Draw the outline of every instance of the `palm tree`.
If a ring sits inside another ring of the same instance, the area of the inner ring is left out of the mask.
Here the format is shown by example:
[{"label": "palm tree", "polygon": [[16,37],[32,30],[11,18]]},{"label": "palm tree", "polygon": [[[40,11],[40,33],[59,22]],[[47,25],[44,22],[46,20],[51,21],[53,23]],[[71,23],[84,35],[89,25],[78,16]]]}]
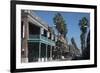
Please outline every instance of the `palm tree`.
[{"label": "palm tree", "polygon": [[85,48],[83,52],[83,58],[86,59],[90,59],[90,30],[87,35],[87,40],[86,41],[87,43]]},{"label": "palm tree", "polygon": [[60,13],[59,13],[55,14],[55,15],[53,19],[54,23],[55,24],[57,29],[59,33],[64,35],[65,38],[66,35],[68,30],[67,29],[67,25],[66,27],[65,21],[63,17]]},{"label": "palm tree", "polygon": [[62,48],[63,43],[64,44],[61,40],[60,36],[61,34],[61,37],[62,35],[65,40],[66,36],[68,29],[67,31],[67,26],[63,17],[60,13],[56,13],[58,14],[55,14],[54,19],[53,17],[54,25],[56,25],[56,28],[60,34],[60,35],[58,35],[60,39],[56,42],[56,46],[58,47],[57,50],[58,59],[61,59],[63,49]]},{"label": "palm tree", "polygon": [[83,53],[83,49],[84,49],[86,45],[85,46],[86,39],[86,35],[87,31],[88,21],[86,17],[83,17],[79,22],[79,24],[81,32],[80,38],[81,42],[81,48]]}]

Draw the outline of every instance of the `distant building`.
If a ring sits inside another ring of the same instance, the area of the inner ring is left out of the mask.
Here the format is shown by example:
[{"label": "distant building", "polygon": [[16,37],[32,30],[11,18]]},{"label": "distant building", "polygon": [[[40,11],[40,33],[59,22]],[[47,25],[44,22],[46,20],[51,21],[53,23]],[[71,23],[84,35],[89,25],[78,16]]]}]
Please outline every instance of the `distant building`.
[{"label": "distant building", "polygon": [[53,59],[53,50],[55,50],[55,43],[57,40],[57,38],[54,33],[50,31],[48,24],[44,23],[37,15],[35,15],[33,11],[27,10],[22,10],[21,13],[21,62],[31,62],[44,61],[48,61]]}]

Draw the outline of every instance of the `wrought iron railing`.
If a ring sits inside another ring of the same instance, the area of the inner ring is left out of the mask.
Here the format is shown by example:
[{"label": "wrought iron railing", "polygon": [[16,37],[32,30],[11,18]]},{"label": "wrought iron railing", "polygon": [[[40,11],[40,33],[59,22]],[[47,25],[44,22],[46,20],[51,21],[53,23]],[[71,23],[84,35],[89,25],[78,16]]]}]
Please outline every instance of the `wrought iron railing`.
[{"label": "wrought iron railing", "polygon": [[29,35],[29,39],[40,39],[40,35]]},{"label": "wrought iron railing", "polygon": [[35,39],[43,40],[49,43],[54,43],[54,41],[50,39],[48,39],[48,38],[41,35],[29,35],[29,40],[37,40]]},{"label": "wrought iron railing", "polygon": [[54,41],[51,41],[53,40],[46,38],[48,37],[41,36],[41,39],[45,40],[51,43],[54,43]]}]

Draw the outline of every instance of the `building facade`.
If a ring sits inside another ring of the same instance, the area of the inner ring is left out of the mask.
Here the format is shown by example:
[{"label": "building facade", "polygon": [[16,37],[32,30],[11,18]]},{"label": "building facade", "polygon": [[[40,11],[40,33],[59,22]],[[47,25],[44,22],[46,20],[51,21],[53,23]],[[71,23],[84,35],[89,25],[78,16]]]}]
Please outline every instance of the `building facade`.
[{"label": "building facade", "polygon": [[33,11],[27,10],[22,10],[21,13],[21,62],[33,62],[44,61],[48,61],[53,60],[53,58],[55,47],[56,46],[55,43],[57,41],[57,37],[50,31],[48,24],[47,24],[42,21],[41,20],[38,16],[35,15]]}]

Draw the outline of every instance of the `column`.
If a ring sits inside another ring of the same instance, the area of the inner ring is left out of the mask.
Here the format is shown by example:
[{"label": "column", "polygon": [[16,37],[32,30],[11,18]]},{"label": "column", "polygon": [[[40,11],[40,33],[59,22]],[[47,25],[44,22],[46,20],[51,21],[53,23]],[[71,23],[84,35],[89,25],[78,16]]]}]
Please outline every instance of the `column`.
[{"label": "column", "polygon": [[29,35],[29,30],[28,21],[26,17],[23,19],[23,24],[24,28],[23,26],[24,32],[23,30],[24,36],[22,40],[22,50],[24,50],[24,54],[22,58],[21,56],[21,61],[24,62],[28,62],[28,42],[27,42]]},{"label": "column", "polygon": [[[39,62],[42,61],[41,56],[41,44],[43,43],[39,42],[39,59],[38,60]],[[40,28],[40,35],[39,36],[41,40],[41,33],[42,35],[41,31],[42,33],[42,28]]]},{"label": "column", "polygon": [[41,42],[39,42],[39,58],[38,60],[40,63],[41,59]]},{"label": "column", "polygon": [[50,48],[50,60],[52,60],[52,45]]},{"label": "column", "polygon": [[48,48],[47,47],[48,45],[46,43],[46,62],[47,60],[47,50]]}]

